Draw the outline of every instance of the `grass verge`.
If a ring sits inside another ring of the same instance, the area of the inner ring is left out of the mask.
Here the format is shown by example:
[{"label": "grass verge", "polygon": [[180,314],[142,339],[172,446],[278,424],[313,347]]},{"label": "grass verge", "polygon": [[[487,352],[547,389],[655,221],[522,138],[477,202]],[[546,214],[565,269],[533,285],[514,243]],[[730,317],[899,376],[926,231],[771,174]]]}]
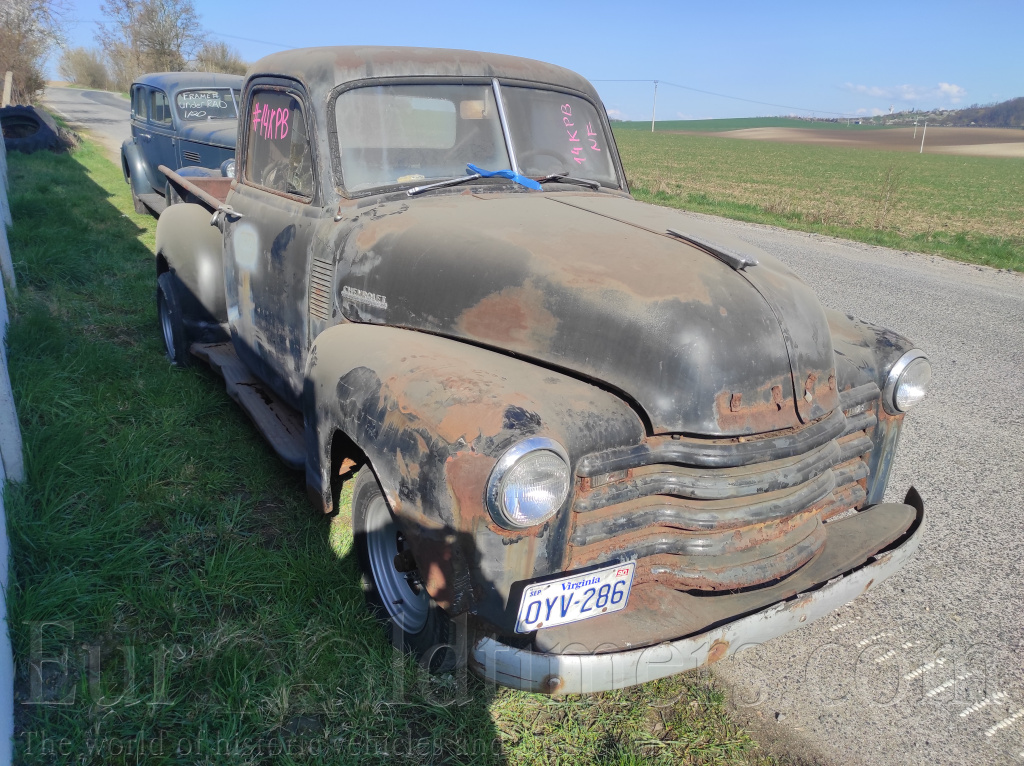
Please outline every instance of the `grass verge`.
[{"label": "grass verge", "polygon": [[726,715],[723,695],[707,675],[687,675],[613,694],[553,699],[488,687],[476,679],[424,679],[406,658],[396,655],[364,608],[345,507],[330,519],[313,514],[305,504],[302,477],[282,467],[209,371],[173,369],[164,358],[154,312],[153,219],[135,214],[119,170],[86,141],[73,155],[13,155],[8,159],[14,225],[11,242],[22,292],[13,303],[8,355],[24,438],[28,481],[8,487],[6,499],[13,568],[8,603],[16,666],[16,758],[18,763],[147,764],[388,764],[461,763],[670,764],[772,763]]},{"label": "grass verge", "polygon": [[654,134],[622,130],[615,135],[633,193],[638,199],[681,209],[839,237],[904,250],[931,253],[966,262],[1024,272],[1024,164],[1021,160],[945,155],[907,154],[842,147],[800,145],[678,134]]}]

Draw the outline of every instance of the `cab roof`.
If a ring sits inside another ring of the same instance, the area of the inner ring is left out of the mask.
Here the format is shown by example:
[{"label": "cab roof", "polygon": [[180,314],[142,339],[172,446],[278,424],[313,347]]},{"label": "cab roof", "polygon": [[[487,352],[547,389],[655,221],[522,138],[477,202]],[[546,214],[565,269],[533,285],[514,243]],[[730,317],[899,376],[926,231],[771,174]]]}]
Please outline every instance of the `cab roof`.
[{"label": "cab roof", "polygon": [[336,86],[367,79],[390,77],[478,77],[511,79],[550,84],[585,93],[599,104],[600,100],[593,87],[585,78],[567,69],[555,65],[509,55],[451,49],[368,46],[338,46],[297,49],[271,54],[253,63],[248,69],[247,78],[262,75],[285,76],[299,81],[313,94],[325,96]]}]

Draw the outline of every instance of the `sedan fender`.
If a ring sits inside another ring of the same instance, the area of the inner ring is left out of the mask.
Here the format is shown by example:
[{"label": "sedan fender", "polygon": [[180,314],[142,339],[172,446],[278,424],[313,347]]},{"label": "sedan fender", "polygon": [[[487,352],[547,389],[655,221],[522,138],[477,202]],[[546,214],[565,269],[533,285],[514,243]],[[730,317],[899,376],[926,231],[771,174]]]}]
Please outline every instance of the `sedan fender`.
[{"label": "sedan fender", "polygon": [[444,338],[397,328],[348,323],[325,330],[315,341],[307,366],[304,408],[307,455],[307,483],[326,511],[333,507],[332,473],[337,471],[335,441],[339,431],[358,446],[367,457],[418,561],[429,562],[429,570],[420,572],[432,597],[453,616],[470,608],[496,625],[505,621],[506,602],[514,583],[563,570],[570,517],[567,506],[543,523],[524,529],[504,529],[485,505],[485,490],[493,467],[509,448],[532,436],[556,440],[568,455],[571,480],[579,457],[604,446],[638,444],[645,434],[641,419],[622,399],[597,387],[557,372],[482,348]]},{"label": "sedan fender", "polygon": [[134,139],[129,139],[123,142],[121,151],[122,169],[125,180],[131,187],[132,191],[135,196],[154,193],[155,188],[148,174],[144,160]]}]

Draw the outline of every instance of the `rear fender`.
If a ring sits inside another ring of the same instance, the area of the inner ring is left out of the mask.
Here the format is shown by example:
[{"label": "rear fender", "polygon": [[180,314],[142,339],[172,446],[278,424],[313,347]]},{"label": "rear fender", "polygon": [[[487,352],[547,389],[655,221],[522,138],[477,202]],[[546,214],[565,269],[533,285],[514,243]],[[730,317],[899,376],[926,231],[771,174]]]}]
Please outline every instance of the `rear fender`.
[{"label": "rear fender", "polygon": [[173,273],[180,289],[180,297],[187,324],[194,340],[223,340],[227,317],[223,262],[223,237],[219,229],[211,225],[210,212],[202,205],[186,203],[169,206],[161,215],[157,224],[156,245],[158,274],[165,270]]},{"label": "rear fender", "polygon": [[510,590],[516,582],[562,570],[569,529],[569,503],[546,523],[514,532],[497,525],[485,508],[484,493],[491,470],[504,451],[526,437],[546,436],[560,443],[569,455],[572,472],[582,456],[602,448],[639,443],[645,433],[640,419],[623,400],[595,386],[530,363],[453,340],[397,328],[348,323],[329,328],[318,337],[308,357],[304,403],[308,485],[327,511],[333,507],[331,472],[334,435],[340,430],[365,453],[394,513],[399,517],[429,593],[452,615],[471,609],[495,624],[501,622]]}]

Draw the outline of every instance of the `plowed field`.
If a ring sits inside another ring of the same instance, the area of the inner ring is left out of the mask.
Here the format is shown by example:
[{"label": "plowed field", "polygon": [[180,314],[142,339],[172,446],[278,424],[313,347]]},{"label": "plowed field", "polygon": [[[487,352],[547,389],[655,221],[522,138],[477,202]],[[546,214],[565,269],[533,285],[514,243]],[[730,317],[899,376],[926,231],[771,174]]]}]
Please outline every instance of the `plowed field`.
[{"label": "plowed field", "polygon": [[[764,127],[704,134],[720,137],[788,143],[913,152],[919,152],[924,128],[920,125],[916,130],[912,127],[877,130],[822,130],[799,128]],[[962,127],[928,127],[923,152],[977,156],[1015,158],[1024,157],[1024,130]]]}]

